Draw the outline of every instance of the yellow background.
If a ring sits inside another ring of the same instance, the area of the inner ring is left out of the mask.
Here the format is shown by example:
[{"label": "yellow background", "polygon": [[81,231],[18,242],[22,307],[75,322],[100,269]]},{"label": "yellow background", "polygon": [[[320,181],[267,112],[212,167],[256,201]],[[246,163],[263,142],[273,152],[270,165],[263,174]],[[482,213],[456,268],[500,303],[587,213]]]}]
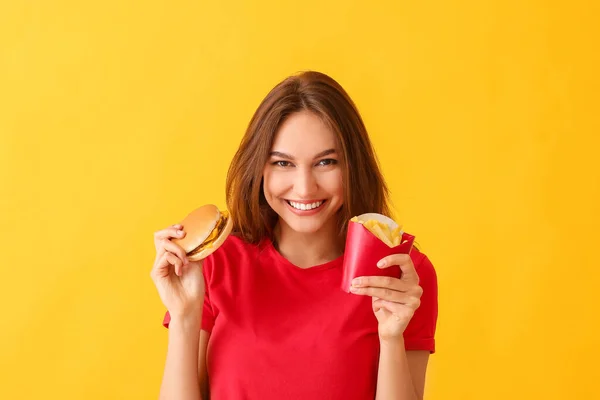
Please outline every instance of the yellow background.
[{"label": "yellow background", "polygon": [[109,0],[103,1],[4,1],[0,7],[0,221],[1,262],[0,397],[4,399],[156,399],[166,350],[166,331],[161,325],[163,309],[148,274],[153,261],[152,232],[177,221],[194,206],[210,201],[223,206],[226,169],[250,117],[262,98],[280,79],[299,70],[316,69],[333,75],[349,92],[363,113],[390,185],[398,215],[437,266],[440,289],[438,353],[431,358],[427,386],[428,399],[591,399],[598,395],[600,345],[598,323],[599,153],[598,5],[590,1],[391,1],[384,3],[333,1],[278,2],[138,1]]}]

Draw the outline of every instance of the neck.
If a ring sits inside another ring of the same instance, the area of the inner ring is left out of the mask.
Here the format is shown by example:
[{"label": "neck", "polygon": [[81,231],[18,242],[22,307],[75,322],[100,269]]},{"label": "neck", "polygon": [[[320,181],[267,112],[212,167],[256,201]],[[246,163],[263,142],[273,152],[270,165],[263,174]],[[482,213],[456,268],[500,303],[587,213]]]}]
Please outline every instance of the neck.
[{"label": "neck", "polygon": [[339,257],[343,254],[344,242],[337,231],[335,220],[315,233],[302,233],[294,231],[282,221],[280,220],[276,227],[274,232],[275,246],[282,255],[292,263],[301,268],[307,268],[329,262]]}]

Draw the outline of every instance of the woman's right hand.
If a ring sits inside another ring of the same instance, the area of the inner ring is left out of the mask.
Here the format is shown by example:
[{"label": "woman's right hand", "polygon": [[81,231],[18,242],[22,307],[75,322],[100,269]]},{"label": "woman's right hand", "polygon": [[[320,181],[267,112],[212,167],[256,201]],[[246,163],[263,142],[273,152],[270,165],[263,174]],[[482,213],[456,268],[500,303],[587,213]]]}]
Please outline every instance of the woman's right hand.
[{"label": "woman's right hand", "polygon": [[195,262],[189,261],[184,250],[170,239],[174,238],[180,239],[186,235],[181,225],[174,225],[153,234],[156,251],[156,257],[151,273],[151,277],[158,291],[160,298],[171,315],[187,315],[200,312],[203,306],[205,290],[205,284],[202,271],[202,261]]}]

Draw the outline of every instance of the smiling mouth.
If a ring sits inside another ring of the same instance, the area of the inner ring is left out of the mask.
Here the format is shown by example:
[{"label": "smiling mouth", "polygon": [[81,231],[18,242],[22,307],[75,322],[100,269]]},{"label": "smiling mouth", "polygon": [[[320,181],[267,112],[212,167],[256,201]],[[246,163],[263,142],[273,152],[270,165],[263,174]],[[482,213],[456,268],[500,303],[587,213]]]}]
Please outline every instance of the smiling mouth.
[{"label": "smiling mouth", "polygon": [[302,211],[307,211],[316,209],[321,207],[326,201],[326,200],[319,201],[311,203],[299,203],[287,200],[286,201],[289,205],[295,209]]}]

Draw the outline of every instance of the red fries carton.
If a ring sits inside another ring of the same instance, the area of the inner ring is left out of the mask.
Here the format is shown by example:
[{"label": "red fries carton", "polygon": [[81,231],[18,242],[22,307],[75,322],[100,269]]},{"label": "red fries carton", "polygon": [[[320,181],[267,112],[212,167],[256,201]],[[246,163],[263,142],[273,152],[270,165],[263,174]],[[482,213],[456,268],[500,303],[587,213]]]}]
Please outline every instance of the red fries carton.
[{"label": "red fries carton", "polygon": [[409,254],[412,249],[415,237],[402,231],[396,222],[384,215],[373,213],[367,213],[354,218],[349,223],[345,246],[345,251],[343,265],[343,271],[342,290],[350,293],[351,282],[354,278],[362,276],[387,276],[400,278],[401,274],[400,268],[396,266],[377,268],[377,262],[387,256],[394,254]]}]

